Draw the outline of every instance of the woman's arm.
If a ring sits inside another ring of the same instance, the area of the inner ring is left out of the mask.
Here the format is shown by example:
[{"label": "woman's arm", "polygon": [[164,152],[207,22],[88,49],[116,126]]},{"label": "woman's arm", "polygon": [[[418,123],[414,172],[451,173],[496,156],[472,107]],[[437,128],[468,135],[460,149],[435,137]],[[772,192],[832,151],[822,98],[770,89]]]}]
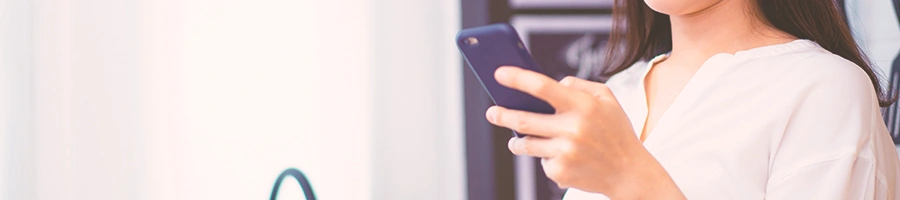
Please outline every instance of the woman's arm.
[{"label": "woman's arm", "polygon": [[486,113],[487,120],[496,125],[506,127],[530,136],[510,139],[509,148],[514,154],[534,156],[542,158],[542,165],[547,176],[561,187],[571,187],[590,192],[601,193],[613,199],[686,199],[665,170],[642,145],[641,141],[637,138],[627,117],[611,92],[604,84],[569,77],[558,82],[538,73],[514,67],[501,67],[495,73],[495,78],[502,85],[528,93],[547,102],[558,111],[554,114],[542,114],[508,109],[497,106],[491,107]]}]

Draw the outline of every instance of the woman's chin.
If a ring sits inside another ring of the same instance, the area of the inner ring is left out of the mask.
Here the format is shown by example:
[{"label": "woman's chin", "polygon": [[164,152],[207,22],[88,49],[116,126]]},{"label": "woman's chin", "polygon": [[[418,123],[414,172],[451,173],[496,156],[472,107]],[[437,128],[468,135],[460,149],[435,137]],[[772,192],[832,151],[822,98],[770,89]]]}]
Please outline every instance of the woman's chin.
[{"label": "woman's chin", "polygon": [[660,13],[672,16],[685,15],[697,12],[716,4],[723,0],[644,0],[647,5],[653,10]]}]

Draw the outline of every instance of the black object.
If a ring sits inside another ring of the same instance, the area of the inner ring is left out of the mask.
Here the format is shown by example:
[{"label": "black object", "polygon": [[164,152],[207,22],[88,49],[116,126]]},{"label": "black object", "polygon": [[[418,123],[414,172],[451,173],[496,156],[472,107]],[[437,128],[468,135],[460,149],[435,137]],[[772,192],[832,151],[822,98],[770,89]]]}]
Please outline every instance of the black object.
[{"label": "black object", "polygon": [[[889,132],[891,135],[895,144],[900,144],[900,109],[897,104],[898,103],[894,103],[883,110],[884,118],[886,124]],[[893,97],[897,96],[900,91],[900,55],[898,55],[893,62],[889,76],[890,80],[890,89],[888,92],[889,97]],[[893,5],[895,12],[899,22],[900,20],[900,0],[893,0]]]},{"label": "black object", "polygon": [[899,21],[900,19],[900,0],[893,0],[894,10],[895,8],[895,13]]},{"label": "black object", "polygon": [[284,178],[290,175],[294,177],[299,183],[302,189],[307,200],[317,200],[314,194],[311,186],[308,180],[304,174],[300,170],[293,168],[289,168],[281,173],[277,179],[274,185],[273,189],[271,193],[270,200],[276,200],[279,189],[282,182]]}]

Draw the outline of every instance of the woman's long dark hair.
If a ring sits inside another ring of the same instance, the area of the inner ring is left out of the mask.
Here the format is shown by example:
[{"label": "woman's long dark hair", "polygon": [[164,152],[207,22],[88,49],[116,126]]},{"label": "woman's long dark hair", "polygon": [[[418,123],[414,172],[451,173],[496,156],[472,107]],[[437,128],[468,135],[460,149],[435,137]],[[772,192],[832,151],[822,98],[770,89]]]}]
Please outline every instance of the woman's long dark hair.
[{"label": "woman's long dark hair", "polygon": [[[883,91],[877,74],[855,42],[847,25],[833,0],[756,0],[762,18],[774,27],[798,38],[811,40],[816,42],[823,48],[854,63],[865,71],[872,83],[879,100],[879,104],[883,107],[890,105],[895,100]],[[606,59],[604,65],[606,69],[600,75],[608,76],[622,71],[641,60],[648,60],[652,57],[672,50],[672,37],[669,16],[652,10],[643,0],[616,0],[613,12],[614,25],[608,46]]]}]

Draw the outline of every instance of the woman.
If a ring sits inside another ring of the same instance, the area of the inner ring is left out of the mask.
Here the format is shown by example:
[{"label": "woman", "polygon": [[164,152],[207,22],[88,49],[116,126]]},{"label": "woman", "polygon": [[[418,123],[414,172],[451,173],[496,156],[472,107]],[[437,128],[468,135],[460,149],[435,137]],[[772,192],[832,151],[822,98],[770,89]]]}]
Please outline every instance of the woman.
[{"label": "woman", "polygon": [[509,140],[509,148],[514,154],[540,157],[547,176],[563,187],[568,187],[567,200],[596,199],[605,196],[615,199],[900,199],[897,187],[898,157],[881,117],[880,106],[892,104],[892,98],[885,94],[875,72],[859,50],[831,0],[617,0],[614,14],[616,23],[608,52],[610,73],[614,75],[604,84],[569,77],[558,82],[536,73],[513,67],[500,67],[494,77],[503,85],[529,93],[548,102],[556,108],[557,113],[549,115],[492,107],[486,113],[487,121],[531,136]]}]

